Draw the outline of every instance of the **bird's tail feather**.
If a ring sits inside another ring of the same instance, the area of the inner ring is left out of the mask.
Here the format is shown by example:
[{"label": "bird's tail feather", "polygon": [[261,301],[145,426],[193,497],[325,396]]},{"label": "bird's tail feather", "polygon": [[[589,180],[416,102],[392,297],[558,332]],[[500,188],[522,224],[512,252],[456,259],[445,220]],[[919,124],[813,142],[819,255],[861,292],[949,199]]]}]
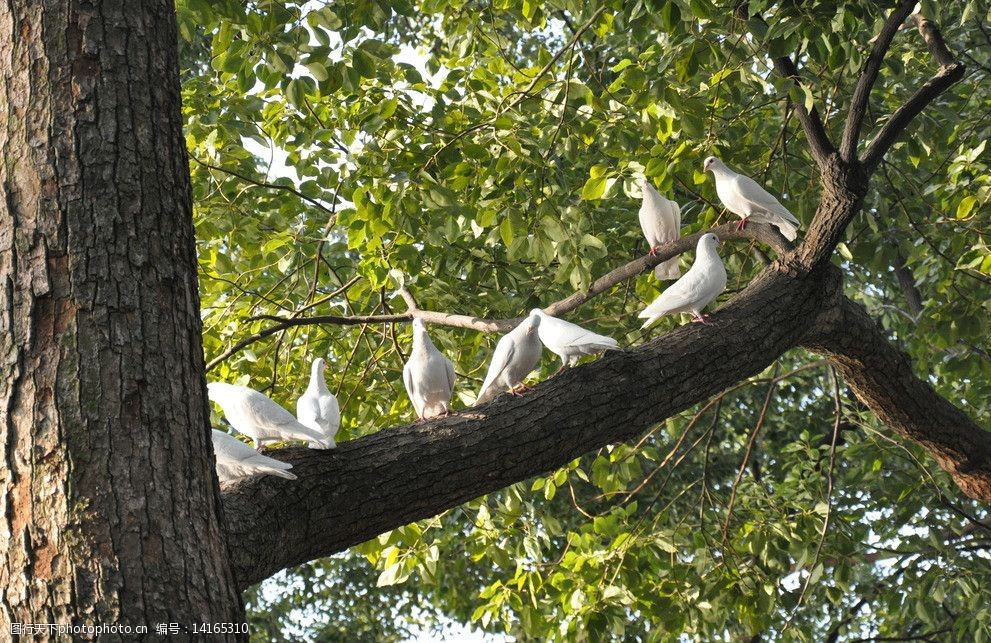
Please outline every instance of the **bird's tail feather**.
[{"label": "bird's tail feather", "polygon": [[774,224],[779,230],[784,237],[790,241],[794,241],[797,237],[797,226],[785,221],[775,221]]},{"label": "bird's tail feather", "polygon": [[676,280],[681,276],[679,265],[679,259],[676,257],[655,266],[654,271],[655,278],[661,281],[668,280]]},{"label": "bird's tail feather", "polygon": [[336,448],[336,443],[333,437],[329,437],[318,441],[312,441],[308,442],[308,446],[310,449],[321,450],[332,449]]}]

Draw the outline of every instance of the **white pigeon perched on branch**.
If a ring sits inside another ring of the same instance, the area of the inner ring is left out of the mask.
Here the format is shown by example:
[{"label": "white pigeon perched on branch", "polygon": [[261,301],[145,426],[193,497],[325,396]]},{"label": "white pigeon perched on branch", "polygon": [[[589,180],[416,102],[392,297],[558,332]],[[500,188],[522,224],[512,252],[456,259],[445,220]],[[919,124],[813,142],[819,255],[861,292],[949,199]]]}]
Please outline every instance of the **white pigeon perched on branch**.
[{"label": "white pigeon perched on branch", "polygon": [[455,374],[452,362],[443,355],[432,342],[422,319],[414,318],[412,322],[413,332],[413,343],[409,358],[403,369],[403,383],[419,419],[443,416],[449,414],[449,404],[454,390]]},{"label": "white pigeon perched on branch", "polygon": [[295,475],[288,472],[292,465],[258,453],[248,445],[228,434],[218,430],[212,429],[212,438],[216,460],[216,471],[220,482],[229,482],[242,478],[260,474],[269,474],[291,480],[298,479]]},{"label": "white pigeon perched on branch", "polygon": [[[330,449],[336,446],[335,438],[341,423],[340,407],[336,396],[328,389],[324,376],[326,361],[322,358],[317,358],[312,362],[310,380],[306,391],[296,402],[296,417],[299,422],[323,436]],[[321,447],[318,443],[311,441],[308,446],[315,449]]]},{"label": "white pigeon perched on branch", "polygon": [[793,214],[779,203],[777,199],[749,177],[738,173],[729,168],[718,158],[711,156],[704,160],[703,171],[712,171],[715,178],[717,195],[724,206],[731,212],[742,218],[737,229],[744,229],[749,219],[774,225],[790,241],[794,241],[801,224]]},{"label": "white pigeon perched on branch", "polygon": [[538,335],[538,330],[541,320],[539,316],[531,314],[512,330],[502,337],[497,344],[485,379],[478,395],[476,403],[486,402],[506,390],[513,392],[536,367],[539,362],[542,350],[542,345]]},{"label": "white pigeon perched on branch", "polygon": [[552,352],[560,357],[562,361],[562,365],[558,372],[567,367],[574,366],[583,355],[590,355],[613,349],[618,349],[618,342],[612,338],[594,333],[575,324],[568,322],[547,314],[540,309],[532,309],[531,314],[539,317],[538,335],[542,343]]},{"label": "white pigeon perched on branch", "polygon": [[698,241],[694,263],[685,275],[669,287],[637,315],[648,320],[641,327],[646,328],[663,316],[669,314],[690,312],[696,321],[705,323],[705,318],[700,312],[724,290],[727,280],[727,275],[723,263],[716,250],[719,239],[714,233],[705,233]]},{"label": "white pigeon perched on branch", "polygon": [[301,440],[318,444],[322,448],[331,448],[330,444],[323,435],[301,424],[291,413],[259,391],[243,386],[217,382],[208,383],[209,398],[220,406],[227,420],[235,430],[253,439],[257,450],[267,443],[289,440]]},{"label": "white pigeon perched on branch", "polygon": [[[679,239],[680,234],[681,216],[681,208],[676,202],[665,198],[645,179],[642,184],[643,190],[642,203],[639,212],[639,220],[641,228],[650,248],[649,252],[650,256],[656,256],[658,247],[665,243]],[[676,279],[680,276],[679,257],[676,256],[657,265],[654,269],[655,277],[659,280],[667,280]]]}]

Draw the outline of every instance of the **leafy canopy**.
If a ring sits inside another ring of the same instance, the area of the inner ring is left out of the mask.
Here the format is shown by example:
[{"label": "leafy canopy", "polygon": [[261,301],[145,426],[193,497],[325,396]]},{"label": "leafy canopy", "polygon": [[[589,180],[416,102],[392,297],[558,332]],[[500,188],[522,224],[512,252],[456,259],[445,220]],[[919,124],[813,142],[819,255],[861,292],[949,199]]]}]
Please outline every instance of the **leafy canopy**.
[{"label": "leafy canopy", "polygon": [[[712,153],[768,186],[807,226],[817,205],[819,181],[795,115],[796,104],[818,105],[830,129],[842,123],[852,85],[891,2],[751,1],[750,11],[767,19],[741,21],[721,1],[689,0],[587,3],[564,0],[290,2],[180,1],[186,133],[193,175],[206,352],[211,378],[250,384],[290,408],[305,386],[310,359],[327,356],[329,384],[341,401],[343,441],[414,418],[400,380],[411,333],[407,324],[300,325],[228,350],[274,325],[256,316],[369,315],[406,310],[395,290],[405,283],[426,309],[505,319],[562,298],[646,250],[636,220],[641,176],[684,205],[686,233],[727,220],[700,162]],[[920,449],[891,437],[814,355],[792,350],[761,375],[655,427],[639,441],[589,454],[567,467],[385,535],[341,556],[308,564],[251,593],[254,628],[260,639],[387,640],[450,621],[522,638],[648,640],[738,640],[755,635],[813,641],[829,636],[941,636],[986,641],[991,627],[987,510],[964,498]],[[985,425],[991,420],[991,295],[990,42],[986,5],[972,1],[921,5],[970,68],[965,82],[928,108],[890,153],[837,255],[849,294],[878,318],[938,391]],[[917,32],[899,32],[871,98],[866,137],[936,68]],[[660,291],[659,283],[645,275],[585,304],[569,317],[631,345],[642,340],[634,313]],[[431,336],[457,366],[456,408],[473,401],[496,336],[460,329],[430,327]],[[737,243],[721,247],[730,277],[727,298],[761,269],[764,249]],[[769,53],[797,59],[810,88],[803,91],[769,71]],[[541,378],[558,367],[545,357]],[[654,333],[681,322],[667,318]]]}]

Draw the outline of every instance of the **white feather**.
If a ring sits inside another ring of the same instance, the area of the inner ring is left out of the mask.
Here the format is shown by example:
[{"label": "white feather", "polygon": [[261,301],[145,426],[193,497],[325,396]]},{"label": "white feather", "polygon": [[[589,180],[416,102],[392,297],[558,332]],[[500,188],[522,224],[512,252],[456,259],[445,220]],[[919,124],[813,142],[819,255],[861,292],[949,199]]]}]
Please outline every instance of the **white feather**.
[{"label": "white feather", "polygon": [[408,395],[419,418],[428,418],[446,415],[454,389],[455,376],[453,364],[436,347],[431,340],[422,320],[416,318],[412,321],[414,334],[412,350],[403,370],[403,380]]},{"label": "white feather", "polygon": [[516,387],[535,369],[541,356],[542,346],[538,335],[539,317],[531,314],[516,327],[500,339],[496,346],[488,372],[477,397],[476,404],[490,400],[502,392]]},{"label": "white feather", "polygon": [[292,465],[258,453],[248,445],[223,432],[213,429],[212,438],[216,460],[216,469],[220,482],[229,482],[242,478],[260,474],[268,474],[292,480],[296,479],[296,476],[288,472]]},{"label": "white feather", "polygon": [[[336,445],[335,438],[341,423],[341,417],[339,403],[336,397],[327,387],[324,375],[326,363],[322,358],[317,358],[312,362],[310,379],[306,391],[296,402],[296,416],[298,421],[305,426],[313,430],[323,437],[322,443],[333,449]],[[309,448],[321,448],[321,443],[310,441]]]},{"label": "white feather", "polygon": [[317,443],[328,449],[324,436],[298,422],[287,410],[263,394],[251,388],[224,383],[214,382],[208,384],[209,398],[220,406],[227,420],[235,430],[253,439],[255,446],[259,448],[267,443],[288,440],[301,440]]},{"label": "white feather", "polygon": [[[677,203],[661,196],[653,186],[645,179],[643,185],[643,198],[639,214],[641,228],[651,250],[656,248],[665,243],[679,239],[680,234],[681,216],[681,208]],[[655,277],[659,280],[666,280],[677,279],[680,275],[679,258],[676,256],[656,266],[654,270]]]},{"label": "white feather", "polygon": [[539,309],[534,309],[530,314],[540,316],[540,322],[538,328],[538,335],[542,344],[552,352],[560,357],[565,366],[573,366],[580,357],[618,348],[618,344],[615,339],[594,333],[575,324],[557,318],[547,314]]},{"label": "white feather", "polygon": [[648,319],[643,325],[644,329],[666,314],[689,312],[699,316],[702,310],[724,290],[727,279],[725,268],[716,250],[718,239],[714,233],[707,233],[699,239],[694,263],[686,274],[669,287],[643,310],[637,316]]},{"label": "white feather", "polygon": [[715,178],[717,195],[725,207],[731,212],[743,219],[765,222],[775,226],[788,240],[793,241],[797,236],[797,232],[801,225],[797,218],[773,196],[751,178],[730,169],[717,157],[708,157],[703,165],[706,171],[712,171]]}]

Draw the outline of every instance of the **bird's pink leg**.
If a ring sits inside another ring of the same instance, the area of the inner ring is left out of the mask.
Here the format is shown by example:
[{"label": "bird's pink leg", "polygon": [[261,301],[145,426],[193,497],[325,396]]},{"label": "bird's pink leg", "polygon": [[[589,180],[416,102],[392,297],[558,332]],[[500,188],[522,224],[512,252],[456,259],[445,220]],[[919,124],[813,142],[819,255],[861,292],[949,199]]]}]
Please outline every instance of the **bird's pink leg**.
[{"label": "bird's pink leg", "polygon": [[652,257],[657,255],[659,247],[651,247],[648,254]]},{"label": "bird's pink leg", "polygon": [[737,230],[740,231],[744,230],[746,226],[748,219],[748,217],[743,217],[737,224]]},{"label": "bird's pink leg", "polygon": [[701,314],[697,312],[693,311],[692,313],[693,317],[693,322],[701,323],[707,325],[710,323],[707,320],[708,315]]}]

